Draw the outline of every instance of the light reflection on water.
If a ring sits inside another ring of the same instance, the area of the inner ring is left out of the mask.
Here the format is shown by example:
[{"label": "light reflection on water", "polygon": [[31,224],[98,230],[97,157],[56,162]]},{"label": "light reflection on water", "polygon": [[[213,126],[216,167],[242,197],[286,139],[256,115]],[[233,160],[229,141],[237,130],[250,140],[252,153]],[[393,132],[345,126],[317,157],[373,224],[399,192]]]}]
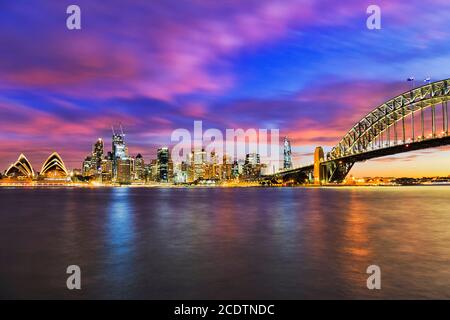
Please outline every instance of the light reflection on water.
[{"label": "light reflection on water", "polygon": [[121,260],[132,252],[132,245],[134,241],[135,235],[133,217],[134,219],[134,209],[130,200],[129,192],[130,188],[125,188],[121,189],[112,189],[112,197],[107,210],[108,218],[107,222],[108,230],[108,236],[106,241],[109,243],[108,247],[111,248],[112,256],[111,258],[115,260]]},{"label": "light reflection on water", "polygon": [[134,244],[136,236],[134,221],[135,213],[131,197],[129,188],[116,188],[111,190],[111,197],[106,210],[107,217],[106,220],[106,234],[104,241],[107,254],[105,258],[105,269],[109,279],[121,279],[121,281],[112,281],[107,290],[117,292],[121,299],[126,297],[128,288],[121,285],[122,282],[128,282],[132,281],[134,271],[135,259],[135,248]]},{"label": "light reflection on water", "polygon": [[[177,298],[181,299],[202,298],[222,299],[233,298],[292,299],[315,298],[450,298],[450,187],[354,188],[340,187],[323,189],[283,188],[207,189],[146,189],[136,188],[92,189],[0,189],[1,212],[0,217],[0,298]],[[82,291],[76,292],[65,290],[65,268],[71,264],[79,264],[82,270]],[[380,265],[382,272],[382,291],[369,291],[366,287],[366,268],[371,264]]]}]

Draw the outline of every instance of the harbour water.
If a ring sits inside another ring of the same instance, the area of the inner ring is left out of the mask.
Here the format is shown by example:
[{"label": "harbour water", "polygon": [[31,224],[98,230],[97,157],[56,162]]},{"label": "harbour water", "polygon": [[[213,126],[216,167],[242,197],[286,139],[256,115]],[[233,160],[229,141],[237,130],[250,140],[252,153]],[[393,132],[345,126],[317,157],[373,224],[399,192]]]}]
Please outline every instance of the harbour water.
[{"label": "harbour water", "polygon": [[[155,299],[271,299],[436,298],[450,298],[450,186],[417,186],[411,187],[268,188],[5,188],[0,189],[0,298],[66,299],[75,298],[115,299],[124,298]],[[77,264],[81,269],[82,290],[67,290],[66,285],[66,267]],[[367,290],[368,265],[378,265],[381,269],[381,290]]]}]

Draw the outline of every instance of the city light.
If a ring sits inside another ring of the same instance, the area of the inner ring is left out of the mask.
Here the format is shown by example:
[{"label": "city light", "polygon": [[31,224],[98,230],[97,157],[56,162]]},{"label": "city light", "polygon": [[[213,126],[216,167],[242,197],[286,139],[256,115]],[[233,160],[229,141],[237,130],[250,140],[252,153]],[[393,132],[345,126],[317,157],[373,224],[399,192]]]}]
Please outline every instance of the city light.
[{"label": "city light", "polygon": [[[165,146],[158,149],[156,158],[146,162],[142,155],[130,156],[122,126],[120,132],[116,132],[113,127],[111,151],[105,152],[104,140],[100,138],[93,144],[92,151],[81,164],[81,169],[67,169],[62,158],[57,152],[53,152],[44,162],[40,171],[35,173],[31,164],[23,154],[5,172],[4,179],[0,179],[0,185],[18,184],[23,185],[51,185],[94,186],[138,186],[171,185],[234,186],[239,185],[243,186],[259,184],[259,180],[267,169],[267,165],[262,163],[259,153],[248,153],[244,159],[231,159],[228,155],[224,154],[220,162],[214,150],[208,155],[204,149],[191,151],[187,161],[176,163],[172,161],[169,148]],[[286,169],[292,168],[290,145],[289,139],[285,138],[284,146],[285,150],[284,165]]]}]

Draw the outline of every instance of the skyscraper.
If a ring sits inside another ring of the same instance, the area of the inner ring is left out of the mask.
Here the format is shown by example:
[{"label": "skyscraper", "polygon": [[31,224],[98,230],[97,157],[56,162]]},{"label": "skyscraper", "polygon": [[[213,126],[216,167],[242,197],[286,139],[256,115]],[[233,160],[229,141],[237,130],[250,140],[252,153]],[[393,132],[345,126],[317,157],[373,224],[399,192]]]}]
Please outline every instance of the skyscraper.
[{"label": "skyscraper", "polygon": [[220,165],[218,163],[218,159],[217,155],[215,151],[212,151],[210,155],[211,159],[210,170],[210,178],[215,179],[220,179],[221,177],[221,173],[220,169],[221,169]]},{"label": "skyscraper", "polygon": [[115,133],[113,128],[112,144],[113,162],[113,177],[117,179],[118,165],[118,160],[123,160],[127,159],[127,150],[124,138],[125,134],[123,133],[122,128],[120,133]]},{"label": "skyscraper", "polygon": [[104,152],[104,144],[102,139],[98,137],[98,139],[93,145],[91,154],[84,159],[82,166],[82,172],[83,176],[88,177],[93,177],[100,178],[102,173],[102,163]]},{"label": "skyscraper", "polygon": [[291,148],[290,141],[289,141],[286,136],[284,139],[284,158],[283,169],[286,170],[292,169],[292,163],[291,152]]},{"label": "skyscraper", "polygon": [[132,159],[126,157],[122,159],[117,159],[117,177],[116,181],[120,183],[121,184],[127,184],[131,183],[132,167]]},{"label": "skyscraper", "polygon": [[148,181],[157,181],[159,180],[158,176],[158,159],[152,159],[148,167],[149,175]]},{"label": "skyscraper", "polygon": [[82,165],[82,175],[86,177],[94,176],[95,174],[95,166],[93,166],[93,163],[92,156],[87,156],[83,162]]},{"label": "skyscraper", "polygon": [[101,166],[101,162],[103,158],[104,152],[104,144],[102,139],[100,138],[99,138],[93,147],[92,158],[96,160],[96,167],[98,170]]},{"label": "skyscraper", "polygon": [[233,178],[235,179],[239,177],[239,165],[237,160],[236,159],[233,163],[231,171],[232,177]]},{"label": "skyscraper", "polygon": [[253,165],[254,166],[258,164],[260,164],[260,155],[256,153],[251,153],[246,155],[245,164],[249,165]]},{"label": "skyscraper", "polygon": [[223,154],[222,165],[222,178],[223,180],[227,180],[231,179],[232,175],[232,165],[231,160],[232,160],[227,154]]},{"label": "skyscraper", "polygon": [[158,149],[157,154],[158,171],[158,175],[157,180],[160,182],[168,182],[169,180],[169,162],[170,158],[169,151],[168,147],[163,147]]},{"label": "skyscraper", "polygon": [[141,154],[139,154],[136,156],[135,163],[135,171],[134,169],[135,175],[135,179],[138,180],[143,181],[145,178],[145,163],[143,158]]},{"label": "skyscraper", "polygon": [[184,162],[177,164],[174,167],[174,183],[177,184],[183,184],[188,182],[188,177],[187,164]]},{"label": "skyscraper", "polygon": [[207,155],[204,149],[200,150],[194,150],[193,153],[193,164],[194,180],[202,179],[205,178],[206,161]]},{"label": "skyscraper", "polygon": [[246,155],[246,157],[244,167],[244,174],[248,180],[249,179],[254,178],[260,176],[262,167],[260,160],[260,155],[256,153],[251,153]]},{"label": "skyscraper", "polygon": [[[112,157],[106,156],[102,161],[102,167],[101,165],[102,175],[102,182],[105,183],[110,183],[112,180],[112,166],[113,162],[112,161]],[[111,154],[109,151],[108,154]]]}]

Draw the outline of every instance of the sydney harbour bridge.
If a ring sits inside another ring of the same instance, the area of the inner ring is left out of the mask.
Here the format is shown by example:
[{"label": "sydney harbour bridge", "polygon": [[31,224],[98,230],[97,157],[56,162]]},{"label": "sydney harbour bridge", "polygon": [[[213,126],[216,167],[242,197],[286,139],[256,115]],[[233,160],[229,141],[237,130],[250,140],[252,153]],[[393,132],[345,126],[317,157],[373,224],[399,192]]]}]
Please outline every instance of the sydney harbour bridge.
[{"label": "sydney harbour bridge", "polygon": [[447,79],[426,84],[403,93],[387,101],[370,112],[354,125],[331,150],[325,156],[322,147],[316,147],[314,155],[314,164],[284,171],[262,177],[265,181],[293,180],[303,183],[325,184],[332,183],[341,183],[345,178],[355,163],[380,157],[398,154],[410,151],[442,146],[450,144],[450,139],[448,127],[448,102],[450,98],[450,79]]}]

